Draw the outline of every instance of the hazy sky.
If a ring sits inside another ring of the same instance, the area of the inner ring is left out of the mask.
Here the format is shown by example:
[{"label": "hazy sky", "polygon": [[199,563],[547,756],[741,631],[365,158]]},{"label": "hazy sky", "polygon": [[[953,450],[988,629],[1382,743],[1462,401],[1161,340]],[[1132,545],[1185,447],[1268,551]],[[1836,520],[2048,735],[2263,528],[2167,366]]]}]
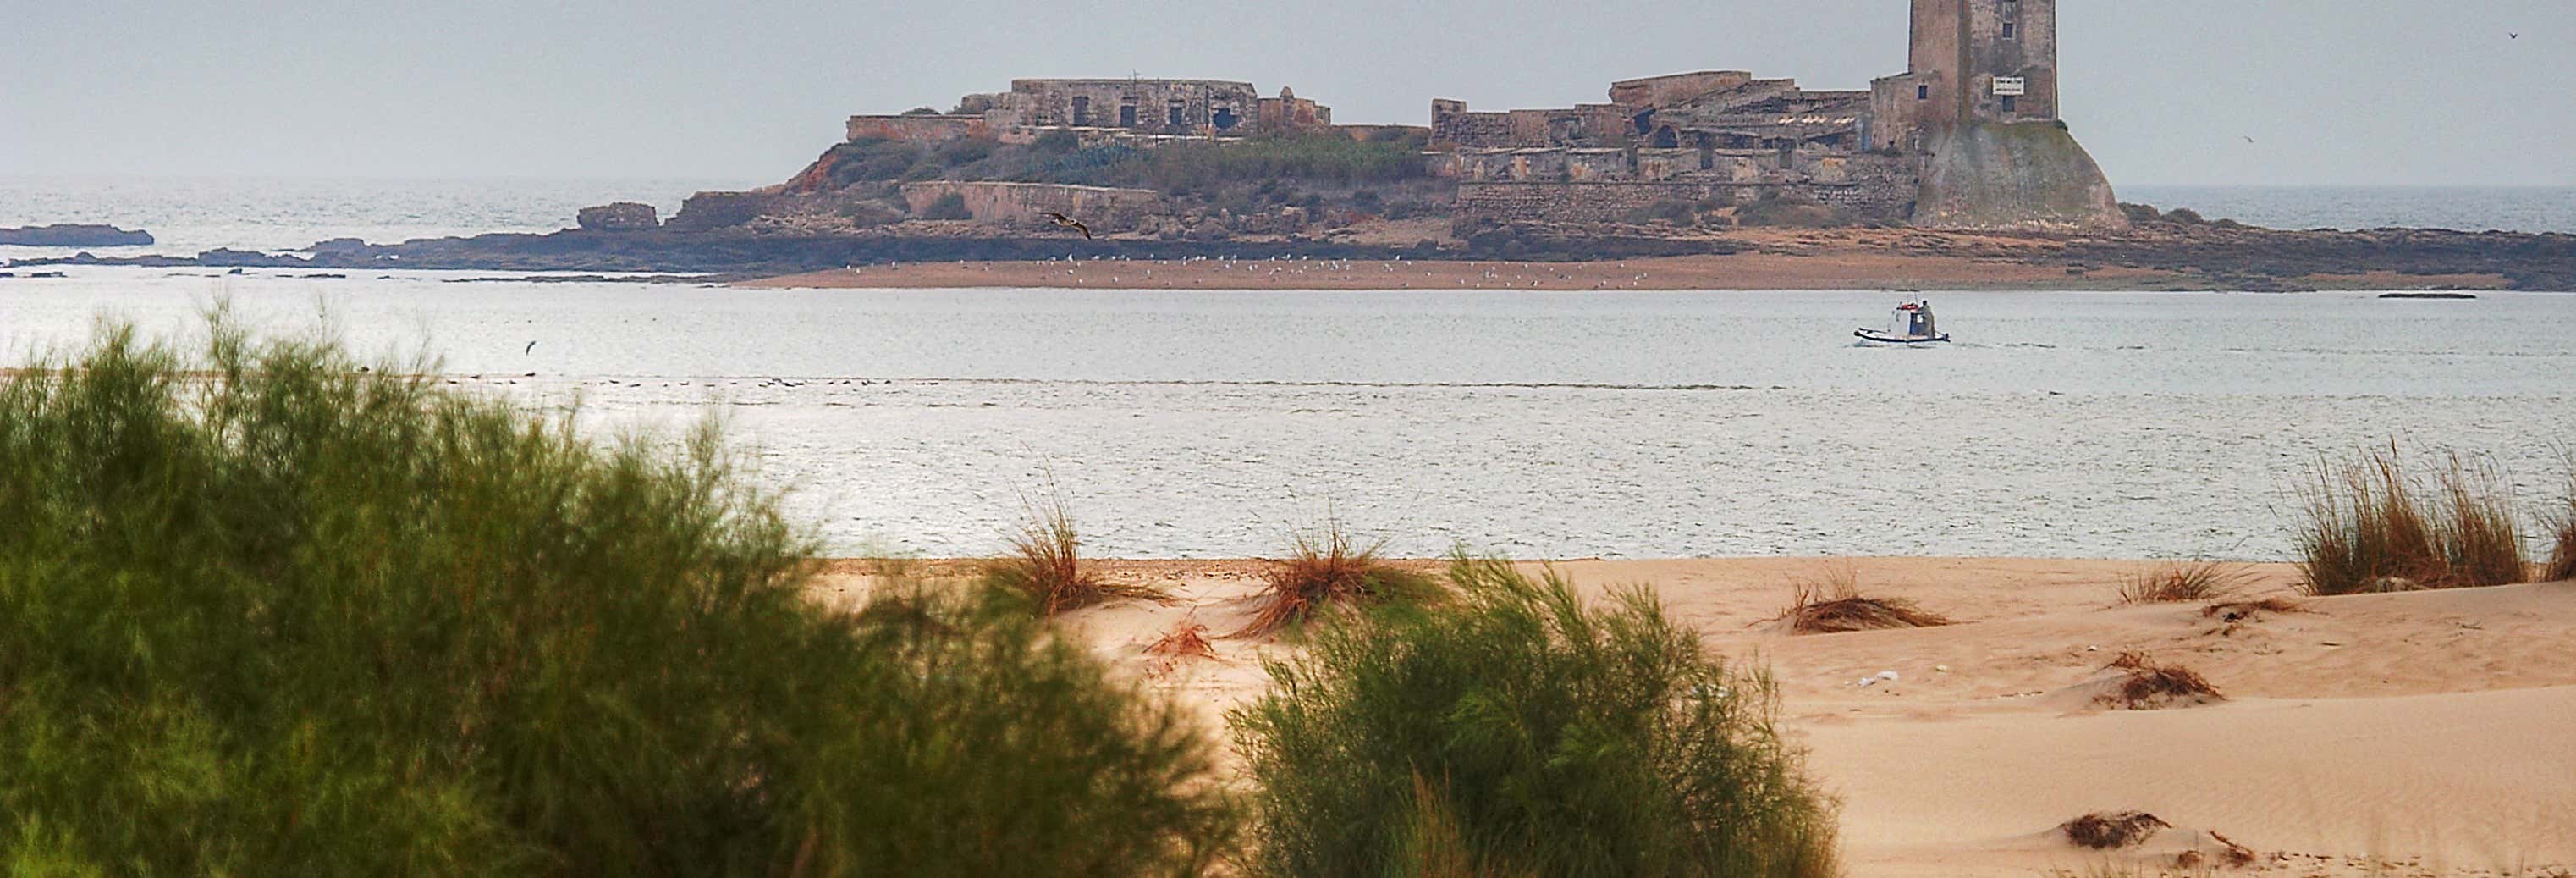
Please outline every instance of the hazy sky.
[{"label": "hazy sky", "polygon": [[[1469,3],[1450,0],[867,2],[667,2],[660,0],[421,0],[400,3],[168,0],[6,0],[0,11],[0,175],[584,176],[781,180],[839,137],[846,114],[950,106],[960,93],[1004,90],[1012,77],[1130,75],[1248,79],[1272,95],[1282,83],[1334,107],[1337,121],[1424,123],[1435,95],[1490,110],[1599,101],[1611,79],[1703,69],[1747,69],[1821,88],[1855,88],[1905,67],[1906,0],[1747,0]],[[2061,0],[2064,115],[2118,184],[2576,184],[2576,0]]]}]

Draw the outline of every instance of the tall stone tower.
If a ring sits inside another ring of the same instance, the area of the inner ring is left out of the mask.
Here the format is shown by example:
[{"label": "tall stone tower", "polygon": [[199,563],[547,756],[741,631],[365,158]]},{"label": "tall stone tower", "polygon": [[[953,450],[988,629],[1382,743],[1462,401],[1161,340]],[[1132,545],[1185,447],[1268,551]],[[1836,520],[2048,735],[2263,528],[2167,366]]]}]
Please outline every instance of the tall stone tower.
[{"label": "tall stone tower", "polygon": [[1916,225],[1947,228],[2116,230],[2127,226],[2108,180],[2059,118],[2056,0],[1912,0],[1910,71],[1874,82],[1871,142],[1877,148],[1914,153],[1920,157],[1920,188],[1911,218]]},{"label": "tall stone tower", "polygon": [[1910,72],[1918,91],[1918,120],[1925,128],[1938,128],[1961,122],[2057,121],[2058,117],[2057,34],[2054,0],[1912,0]]}]

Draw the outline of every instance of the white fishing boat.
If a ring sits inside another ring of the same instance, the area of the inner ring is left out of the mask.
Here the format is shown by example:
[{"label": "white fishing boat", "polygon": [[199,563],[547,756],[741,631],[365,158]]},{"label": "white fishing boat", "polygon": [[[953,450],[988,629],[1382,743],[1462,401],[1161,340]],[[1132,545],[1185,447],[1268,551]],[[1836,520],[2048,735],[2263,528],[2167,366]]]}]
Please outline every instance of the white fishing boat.
[{"label": "white fishing boat", "polygon": [[1927,299],[1902,303],[1894,310],[1890,327],[1884,331],[1866,327],[1857,329],[1853,335],[1866,341],[1893,344],[1920,344],[1949,342],[1951,337],[1938,331],[1934,315]]}]

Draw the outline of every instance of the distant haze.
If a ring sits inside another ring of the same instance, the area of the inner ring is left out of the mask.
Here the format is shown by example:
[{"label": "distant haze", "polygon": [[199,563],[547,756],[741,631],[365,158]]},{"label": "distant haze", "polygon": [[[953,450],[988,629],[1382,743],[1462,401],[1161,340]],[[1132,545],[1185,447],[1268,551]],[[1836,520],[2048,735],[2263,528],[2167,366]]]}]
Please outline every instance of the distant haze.
[{"label": "distant haze", "polygon": [[[840,136],[846,114],[951,106],[961,93],[1005,90],[1012,77],[1134,75],[1251,80],[1267,95],[1284,84],[1333,107],[1337,121],[1425,124],[1431,97],[1462,98],[1481,110],[1597,102],[1612,79],[1703,69],[1746,69],[1820,88],[1858,88],[1905,67],[1906,0],[1717,0],[1632,4],[1349,0],[1295,2],[789,2],[725,4],[655,0],[453,0],[425,3],[130,0],[24,1],[0,21],[0,175],[784,178]],[[2060,0],[2064,116],[2118,184],[2576,185],[2576,1],[2513,0],[2436,3],[2367,0]]]}]

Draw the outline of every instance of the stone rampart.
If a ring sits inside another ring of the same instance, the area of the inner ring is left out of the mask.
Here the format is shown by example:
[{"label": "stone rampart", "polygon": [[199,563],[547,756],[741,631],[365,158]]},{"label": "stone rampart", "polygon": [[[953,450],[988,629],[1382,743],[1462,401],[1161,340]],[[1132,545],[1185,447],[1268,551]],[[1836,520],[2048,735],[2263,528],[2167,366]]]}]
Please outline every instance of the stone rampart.
[{"label": "stone rampart", "polygon": [[1096,233],[1130,229],[1146,218],[1163,212],[1164,203],[1161,193],[1151,190],[1036,183],[962,181],[934,181],[903,184],[901,189],[904,200],[915,216],[924,213],[931,205],[952,194],[958,196],[975,222],[986,224],[1031,227],[1047,223],[1044,212],[1062,213],[1084,223]]}]

